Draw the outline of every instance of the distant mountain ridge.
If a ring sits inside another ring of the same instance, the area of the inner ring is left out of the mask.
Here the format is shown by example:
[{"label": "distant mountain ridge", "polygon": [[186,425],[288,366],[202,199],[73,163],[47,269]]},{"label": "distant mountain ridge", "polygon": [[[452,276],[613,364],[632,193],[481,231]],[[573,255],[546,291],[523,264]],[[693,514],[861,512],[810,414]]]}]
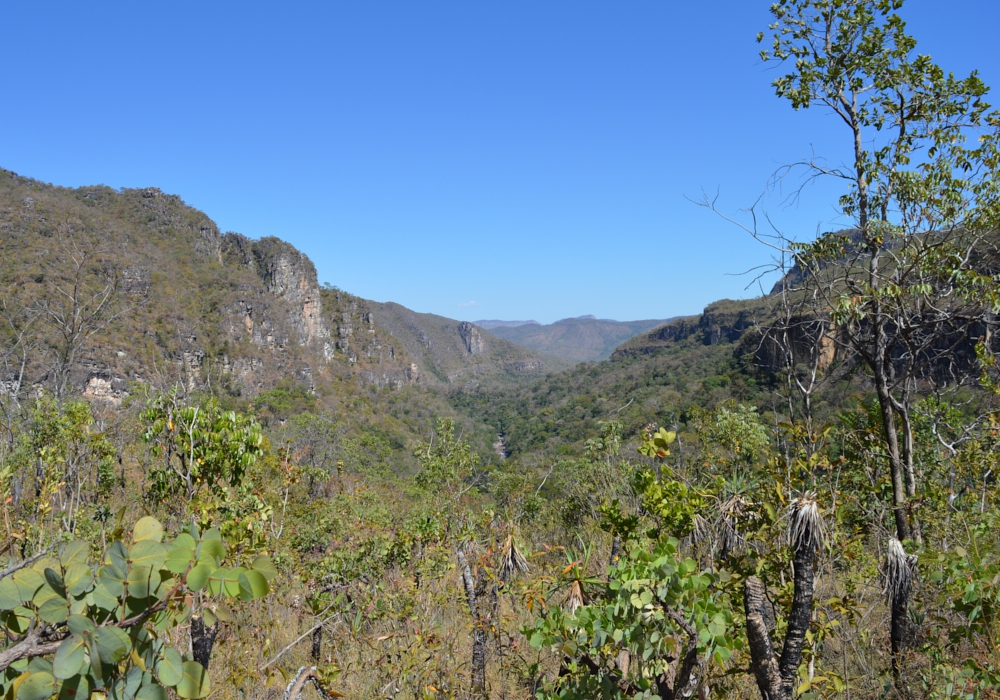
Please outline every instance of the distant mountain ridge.
[{"label": "distant mountain ridge", "polygon": [[536,320],[518,321],[492,320],[479,320],[473,322],[473,324],[482,328],[489,330],[500,327],[515,327],[525,325],[541,325]]},{"label": "distant mountain ridge", "polygon": [[593,314],[579,317],[562,319],[551,324],[542,325],[535,322],[517,322],[516,326],[509,322],[502,326],[498,321],[475,322],[484,328],[483,323],[498,324],[488,328],[492,334],[532,350],[567,359],[574,362],[597,361],[609,358],[617,347],[636,335],[671,322],[677,318],[640,320],[621,322],[609,319],[597,319]]}]

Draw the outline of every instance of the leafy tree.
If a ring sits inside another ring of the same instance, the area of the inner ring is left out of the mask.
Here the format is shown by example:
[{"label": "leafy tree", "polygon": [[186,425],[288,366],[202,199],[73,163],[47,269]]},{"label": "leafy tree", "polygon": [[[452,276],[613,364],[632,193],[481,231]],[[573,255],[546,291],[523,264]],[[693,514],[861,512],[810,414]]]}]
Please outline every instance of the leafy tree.
[{"label": "leafy tree", "polygon": [[147,426],[142,436],[163,463],[150,474],[153,482],[150,492],[161,499],[181,491],[190,502],[203,487],[211,490],[227,485],[236,487],[246,472],[262,454],[263,435],[259,426],[253,418],[233,411],[222,410],[214,400],[210,399],[200,406],[183,405],[176,391],[167,394],[161,394],[151,399],[141,417]]}]

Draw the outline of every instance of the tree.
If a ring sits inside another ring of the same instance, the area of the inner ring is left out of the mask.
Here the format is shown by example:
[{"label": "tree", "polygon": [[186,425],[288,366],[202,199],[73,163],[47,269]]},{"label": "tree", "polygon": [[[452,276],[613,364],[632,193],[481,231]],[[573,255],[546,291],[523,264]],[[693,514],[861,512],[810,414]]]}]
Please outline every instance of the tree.
[{"label": "tree", "polygon": [[[877,399],[890,474],[896,539],[922,541],[921,522],[912,506],[919,493],[914,454],[913,403],[919,388],[963,381],[976,375],[976,342],[988,335],[1000,306],[996,229],[998,220],[1000,117],[983,99],[989,91],[975,72],[962,79],[945,72],[926,55],[915,54],[916,42],[898,13],[903,0],[784,0],[772,6],[772,44],[760,52],[762,59],[791,65],[791,70],[774,81],[775,92],[798,110],[821,104],[844,125],[851,155],[848,165],[837,167],[816,159],[786,167],[779,176],[804,167],[807,180],[829,176],[845,181],[839,207],[854,226],[850,231],[823,235],[811,243],[794,243],[780,235],[766,240],[783,258],[794,258],[796,270],[782,281],[782,291],[804,301],[814,319],[835,324],[829,336],[869,377]],[[898,678],[906,605],[898,596],[892,606],[894,671]]]},{"label": "tree", "polygon": [[974,72],[964,80],[945,73],[925,55],[913,55],[916,44],[897,13],[902,0],[785,0],[773,6],[772,45],[761,52],[762,59],[793,63],[793,69],[773,82],[778,96],[789,100],[796,110],[821,103],[845,125],[852,155],[850,165],[835,168],[815,159],[787,167],[804,167],[808,178],[831,176],[845,181],[847,190],[840,200],[841,210],[855,225],[848,234],[827,234],[810,244],[796,244],[782,238],[776,247],[792,256],[799,271],[798,281],[788,280],[800,298],[812,300],[812,312],[837,324],[833,339],[868,370],[879,403],[891,474],[897,539],[920,538],[919,525],[908,504],[916,495],[911,406],[917,382],[958,378],[974,362],[968,353],[1000,305],[1000,291],[993,274],[997,257],[992,234],[996,224],[998,185],[996,178],[1000,117],[982,100],[988,89]]}]

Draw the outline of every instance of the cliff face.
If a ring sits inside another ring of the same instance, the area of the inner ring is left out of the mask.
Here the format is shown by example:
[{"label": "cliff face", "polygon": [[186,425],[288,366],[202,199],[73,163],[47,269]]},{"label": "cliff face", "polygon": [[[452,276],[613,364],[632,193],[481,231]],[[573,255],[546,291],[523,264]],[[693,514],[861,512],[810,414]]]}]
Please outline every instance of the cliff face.
[{"label": "cliff face", "polygon": [[[152,188],[119,191],[107,187],[59,188],[0,170],[0,289],[9,308],[26,319],[32,309],[47,307],[58,313],[68,301],[61,292],[77,280],[82,291],[78,302],[93,311],[76,347],[66,347],[61,330],[51,323],[32,325],[34,352],[23,377],[1,376],[1,382],[52,388],[58,386],[91,399],[118,402],[126,396],[128,383],[179,384],[191,389],[214,384],[236,394],[252,395],[290,376],[312,387],[327,373],[353,373],[366,383],[401,385],[417,381],[420,374],[389,335],[375,332],[370,312],[358,309],[357,299],[342,307],[334,295],[326,302],[311,260],[288,243],[270,237],[255,241],[234,232],[223,235],[207,216],[185,205],[181,198]],[[352,344],[349,338],[355,326],[365,326],[364,341]],[[0,342],[0,353],[10,350],[10,343]]]},{"label": "cliff face", "polygon": [[727,343],[737,343],[747,331],[771,317],[769,302],[765,298],[742,301],[723,300],[712,303],[700,315],[681,318],[647,332],[638,335],[619,346],[612,354],[612,358],[633,357],[657,352],[672,343],[690,338],[711,346]]}]

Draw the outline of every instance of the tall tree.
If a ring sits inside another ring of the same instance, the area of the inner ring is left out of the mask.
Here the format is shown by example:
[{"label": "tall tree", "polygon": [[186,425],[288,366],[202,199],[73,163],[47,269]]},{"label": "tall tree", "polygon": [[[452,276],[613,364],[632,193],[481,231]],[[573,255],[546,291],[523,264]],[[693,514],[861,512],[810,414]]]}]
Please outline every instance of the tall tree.
[{"label": "tall tree", "polygon": [[993,233],[997,220],[997,171],[1000,118],[983,99],[988,90],[975,72],[962,79],[946,73],[927,56],[915,54],[916,40],[909,36],[898,13],[902,0],[784,0],[772,6],[772,44],[761,52],[762,59],[790,64],[792,69],[774,81],[775,92],[798,110],[821,104],[844,125],[851,156],[847,165],[835,167],[817,159],[788,166],[786,172],[805,167],[807,180],[825,175],[843,180],[848,188],[839,200],[843,213],[854,223],[852,232],[824,235],[811,244],[781,243],[793,257],[799,273],[790,282],[800,297],[812,299],[813,312],[836,323],[833,339],[868,371],[879,405],[891,476],[896,538],[920,538],[919,522],[910,508],[918,489],[914,465],[911,399],[920,382],[957,379],[975,364],[973,348],[1000,305],[1000,292],[994,276],[998,260]]}]

